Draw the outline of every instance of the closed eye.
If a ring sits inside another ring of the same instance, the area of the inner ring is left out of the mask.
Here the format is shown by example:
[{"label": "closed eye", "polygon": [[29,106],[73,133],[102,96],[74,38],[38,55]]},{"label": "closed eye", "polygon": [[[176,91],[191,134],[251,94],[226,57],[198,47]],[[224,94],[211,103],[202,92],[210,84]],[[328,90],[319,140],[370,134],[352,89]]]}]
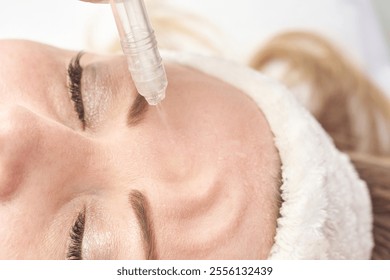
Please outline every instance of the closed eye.
[{"label": "closed eye", "polygon": [[68,78],[69,82],[68,83],[69,93],[74,104],[74,108],[82,125],[83,130],[85,129],[86,125],[85,117],[85,113],[83,101],[81,88],[81,84],[83,69],[80,64],[80,60],[84,52],[80,52],[70,61],[68,68]]},{"label": "closed eye", "polygon": [[[69,94],[71,99],[74,104],[74,109],[77,114],[82,126],[83,131],[88,124],[86,120],[85,113],[85,109],[83,97],[82,86],[83,67],[81,66],[80,61],[81,57],[85,54],[81,51],[71,60],[68,66],[67,73],[68,71],[68,86]],[[143,119],[145,115],[149,108],[148,104],[145,99],[141,95],[137,94],[137,97],[131,105],[128,112],[127,121],[128,126],[134,126],[140,123]]]}]

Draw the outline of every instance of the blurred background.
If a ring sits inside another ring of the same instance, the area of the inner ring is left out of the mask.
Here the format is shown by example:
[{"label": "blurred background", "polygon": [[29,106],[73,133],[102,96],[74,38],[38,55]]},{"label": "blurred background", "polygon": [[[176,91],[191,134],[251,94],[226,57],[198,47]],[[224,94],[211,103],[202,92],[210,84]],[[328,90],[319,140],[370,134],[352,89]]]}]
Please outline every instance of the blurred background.
[{"label": "blurred background", "polygon": [[372,0],[374,7],[378,14],[381,25],[382,23],[383,30],[387,39],[387,44],[390,51],[390,5],[390,1],[386,0]]},{"label": "blurred background", "polygon": [[[390,0],[272,0],[145,0],[158,40],[160,47],[223,57],[242,63],[247,63],[256,51],[276,34],[284,31],[303,30],[322,35],[335,45],[342,53],[356,63],[383,89],[390,93]],[[14,0],[4,2],[0,10],[0,38],[17,38],[33,40],[64,48],[76,50],[84,50],[104,53],[119,49],[117,32],[109,4],[94,4],[73,0]]]}]

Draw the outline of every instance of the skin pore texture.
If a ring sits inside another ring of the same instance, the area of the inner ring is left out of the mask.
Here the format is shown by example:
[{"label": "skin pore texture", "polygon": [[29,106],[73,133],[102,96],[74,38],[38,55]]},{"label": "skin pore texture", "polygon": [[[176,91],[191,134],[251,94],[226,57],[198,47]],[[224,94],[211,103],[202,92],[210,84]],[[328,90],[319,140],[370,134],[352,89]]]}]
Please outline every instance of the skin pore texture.
[{"label": "skin pore texture", "polygon": [[166,97],[160,108],[146,106],[138,99],[123,56],[100,56],[86,53],[80,57],[80,64],[83,69],[80,86],[84,111],[84,125],[75,109],[69,90],[68,66],[78,53],[26,41],[1,41],[0,49],[0,259],[266,259],[274,241],[278,211],[280,162],[269,125],[257,105],[243,93],[230,85],[192,69],[170,63],[166,67],[169,84]]}]

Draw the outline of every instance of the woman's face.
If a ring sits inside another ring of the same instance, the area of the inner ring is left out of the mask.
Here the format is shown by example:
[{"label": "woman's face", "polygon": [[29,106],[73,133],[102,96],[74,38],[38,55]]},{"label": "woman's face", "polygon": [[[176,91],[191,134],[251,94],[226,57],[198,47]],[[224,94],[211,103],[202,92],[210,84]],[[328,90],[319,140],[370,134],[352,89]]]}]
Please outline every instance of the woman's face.
[{"label": "woman's face", "polygon": [[272,245],[278,212],[277,201],[280,163],[269,126],[257,106],[243,93],[229,85],[194,70],[173,64],[166,65],[169,84],[166,98],[159,107],[151,107],[138,97],[128,72],[124,58],[120,56],[100,56],[87,53],[81,56],[79,68],[75,53],[27,41],[1,41],[0,47],[0,259],[143,259],[147,258],[170,259],[245,259],[266,258]]}]

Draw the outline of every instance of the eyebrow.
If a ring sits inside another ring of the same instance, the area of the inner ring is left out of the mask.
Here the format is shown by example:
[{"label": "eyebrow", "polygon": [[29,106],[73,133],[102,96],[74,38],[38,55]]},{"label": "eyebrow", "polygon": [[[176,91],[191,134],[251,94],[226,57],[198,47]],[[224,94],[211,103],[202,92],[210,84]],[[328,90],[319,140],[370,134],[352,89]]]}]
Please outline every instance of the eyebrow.
[{"label": "eyebrow", "polygon": [[129,111],[127,121],[128,126],[133,126],[137,125],[141,121],[142,121],[149,107],[147,102],[144,97],[139,94],[138,94]]},{"label": "eyebrow", "polygon": [[129,195],[129,202],[133,210],[135,211],[136,217],[141,229],[141,234],[143,239],[143,243],[147,258],[147,260],[157,260],[157,255],[155,243],[155,239],[153,223],[152,223],[150,215],[150,209],[149,204],[146,198],[140,191],[136,190],[132,190]]}]

